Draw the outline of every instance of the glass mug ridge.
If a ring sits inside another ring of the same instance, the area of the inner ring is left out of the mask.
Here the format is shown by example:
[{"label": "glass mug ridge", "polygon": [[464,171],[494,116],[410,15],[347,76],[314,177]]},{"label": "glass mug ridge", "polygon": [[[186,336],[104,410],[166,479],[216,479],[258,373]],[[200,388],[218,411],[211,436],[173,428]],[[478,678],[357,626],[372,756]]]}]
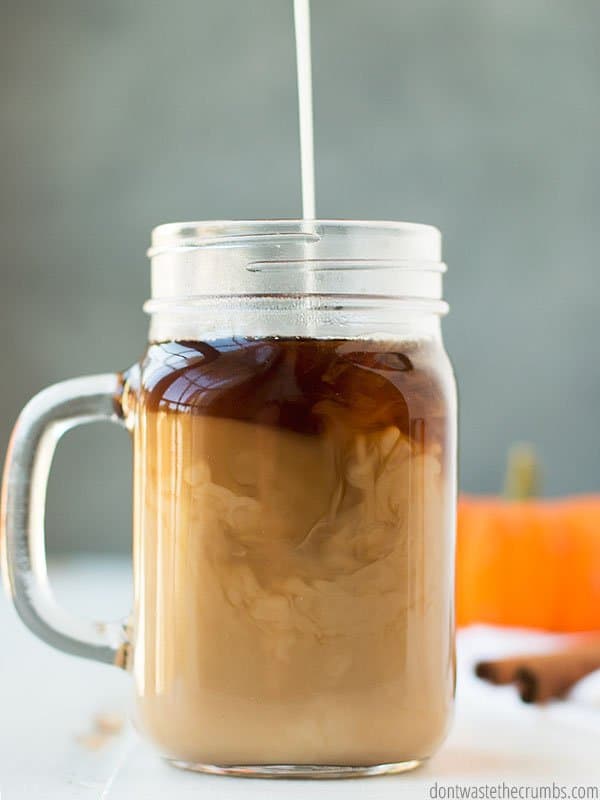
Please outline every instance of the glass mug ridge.
[{"label": "glass mug ridge", "polygon": [[[454,690],[453,580],[456,479],[456,398],[452,370],[441,339],[440,317],[448,310],[441,293],[440,233],[433,227],[403,223],[280,220],[276,221],[181,223],[160,226],[153,232],[149,346],[142,360],[125,373],[74,379],[43,390],[26,405],[15,427],[7,455],[2,502],[3,570],[18,613],[35,634],[64,651],[130,669],[135,685],[137,726],[177,766],[226,774],[328,777],[402,771],[416,766],[437,750],[448,728]],[[124,623],[97,623],[73,618],[53,602],[46,575],[43,519],[47,478],[55,445],[68,428],[98,419],[123,424],[132,434],[134,455],[134,610]]]}]

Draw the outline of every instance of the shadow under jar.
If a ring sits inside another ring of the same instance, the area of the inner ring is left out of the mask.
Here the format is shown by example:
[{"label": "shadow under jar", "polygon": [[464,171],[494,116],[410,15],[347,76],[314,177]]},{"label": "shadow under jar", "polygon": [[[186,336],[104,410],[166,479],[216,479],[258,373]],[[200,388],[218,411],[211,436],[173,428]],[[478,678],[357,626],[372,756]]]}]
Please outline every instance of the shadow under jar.
[{"label": "shadow under jar", "polygon": [[[453,570],[454,553],[456,400],[452,371],[441,340],[440,317],[447,308],[441,297],[440,236],[435,228],[403,223],[316,222],[275,221],[195,223],[160,226],[153,233],[150,343],[142,361],[127,372],[113,401],[134,439],[134,613],[118,641],[105,642],[104,659],[125,662],[135,678],[137,725],[167,758],[186,768],[230,774],[336,776],[401,771],[416,766],[437,750],[447,731],[454,689]],[[41,624],[53,624],[38,608]]]}]

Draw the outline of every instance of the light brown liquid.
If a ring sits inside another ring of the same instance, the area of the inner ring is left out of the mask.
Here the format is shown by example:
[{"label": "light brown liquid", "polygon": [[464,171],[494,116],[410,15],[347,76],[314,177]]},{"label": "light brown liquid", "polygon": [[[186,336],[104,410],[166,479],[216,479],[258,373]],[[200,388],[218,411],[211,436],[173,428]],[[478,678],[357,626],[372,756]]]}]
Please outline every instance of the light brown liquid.
[{"label": "light brown liquid", "polygon": [[452,433],[446,429],[448,370],[444,357],[432,346],[333,340],[247,340],[152,345],[142,372],[135,446],[135,536],[136,596],[134,661],[140,725],[163,752],[186,762],[224,765],[263,764],[367,765],[427,758],[444,737],[452,700],[454,677],[451,612],[453,484],[446,465]]}]

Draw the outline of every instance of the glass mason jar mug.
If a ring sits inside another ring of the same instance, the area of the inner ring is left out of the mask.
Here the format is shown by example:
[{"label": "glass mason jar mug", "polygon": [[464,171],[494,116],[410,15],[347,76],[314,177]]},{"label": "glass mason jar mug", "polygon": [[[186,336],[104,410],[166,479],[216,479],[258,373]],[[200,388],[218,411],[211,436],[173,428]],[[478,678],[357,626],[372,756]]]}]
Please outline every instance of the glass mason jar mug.
[{"label": "glass mason jar mug", "polygon": [[[124,373],[75,379],[50,387],[31,399],[17,422],[8,452],[3,497],[3,559],[6,581],[21,619],[42,639],[66,652],[120,665],[132,672],[136,696],[136,723],[162,754],[181,767],[231,774],[337,776],[400,771],[416,766],[436,750],[447,731],[454,689],[453,572],[456,478],[456,402],[452,370],[441,340],[440,317],[448,309],[441,297],[440,235],[434,227],[401,223],[301,221],[178,223],[160,226],[153,232],[150,344],[141,362]],[[113,420],[132,432],[134,452],[134,610],[121,624],[77,620],[55,605],[47,582],[43,521],[47,477],[55,444],[69,427],[96,420]]]}]

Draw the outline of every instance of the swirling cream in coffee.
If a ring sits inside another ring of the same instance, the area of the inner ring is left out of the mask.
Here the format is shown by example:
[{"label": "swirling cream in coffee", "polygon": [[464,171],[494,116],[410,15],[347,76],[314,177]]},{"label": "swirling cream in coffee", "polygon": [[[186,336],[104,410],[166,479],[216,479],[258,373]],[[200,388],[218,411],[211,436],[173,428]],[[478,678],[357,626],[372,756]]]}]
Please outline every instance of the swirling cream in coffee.
[{"label": "swirling cream in coffee", "polygon": [[223,764],[381,764],[428,757],[445,735],[453,691],[451,576],[454,485],[445,460],[453,447],[448,408],[453,408],[450,368],[441,346],[435,342],[239,338],[209,342],[173,341],[150,345],[137,394],[134,555],[136,570],[145,577],[136,581],[134,664],[140,724],[163,752],[185,762]]}]

